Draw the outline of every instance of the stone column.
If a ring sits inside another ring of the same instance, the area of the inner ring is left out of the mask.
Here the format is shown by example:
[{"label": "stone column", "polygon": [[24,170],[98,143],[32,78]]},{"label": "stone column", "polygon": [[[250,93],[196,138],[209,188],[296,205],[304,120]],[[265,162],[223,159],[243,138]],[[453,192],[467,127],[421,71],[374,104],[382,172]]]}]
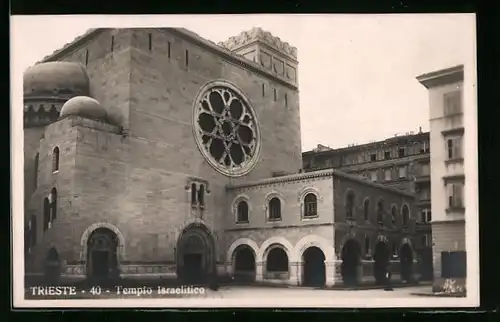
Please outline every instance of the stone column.
[{"label": "stone column", "polygon": [[337,277],[336,266],[337,265],[336,261],[325,261],[325,265],[326,281],[325,286],[327,287],[331,287],[337,284],[341,281],[341,276],[340,279]]},{"label": "stone column", "polygon": [[262,282],[264,278],[263,273],[263,269],[264,263],[262,262],[256,262],[256,281],[258,282]]},{"label": "stone column", "polygon": [[233,262],[227,261],[225,263],[225,272],[226,276],[229,276],[227,277],[232,278],[234,274],[232,263]]},{"label": "stone column", "polygon": [[303,265],[302,264],[301,262],[290,262],[290,267],[289,284],[294,286],[298,286],[299,284],[299,275],[300,271],[299,266]]}]

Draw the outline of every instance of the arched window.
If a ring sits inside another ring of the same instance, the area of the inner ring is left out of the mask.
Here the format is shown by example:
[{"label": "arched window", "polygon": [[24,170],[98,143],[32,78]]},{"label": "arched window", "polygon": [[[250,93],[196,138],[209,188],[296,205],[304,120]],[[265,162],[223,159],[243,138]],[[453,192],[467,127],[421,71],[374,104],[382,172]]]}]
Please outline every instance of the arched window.
[{"label": "arched window", "polygon": [[46,198],[44,199],[43,212],[43,216],[44,220],[43,223],[43,227],[44,231],[45,231],[50,228],[50,203],[48,198]]},{"label": "arched window", "polygon": [[402,208],[402,221],[403,227],[407,227],[409,223],[409,209],[407,205],[404,205]]},{"label": "arched window", "polygon": [[383,200],[379,200],[379,202],[377,204],[377,222],[379,223],[383,223],[384,221],[384,204]]},{"label": "arched window", "polygon": [[275,197],[273,197],[269,202],[269,220],[281,220],[281,202],[279,198]]},{"label": "arched window", "polygon": [[247,223],[249,220],[248,215],[249,209],[248,205],[246,201],[241,201],[238,203],[237,210],[237,222],[240,223]]},{"label": "arched window", "polygon": [[55,220],[57,217],[57,200],[58,196],[57,194],[57,190],[54,186],[51,191],[51,200],[50,209],[51,213],[50,220],[51,222]]},{"label": "arched window", "polygon": [[370,203],[368,199],[365,199],[364,202],[364,220],[368,221],[369,219],[369,203]]},{"label": "arched window", "polygon": [[58,147],[56,147],[53,149],[52,164],[52,171],[55,172],[59,170],[59,164],[60,156],[60,152]]},{"label": "arched window", "polygon": [[197,191],[196,184],[194,183],[192,183],[191,188],[191,203],[192,205],[196,205],[197,203]]},{"label": "arched window", "polygon": [[312,193],[309,193],[305,196],[304,201],[304,217],[313,217],[317,216],[317,199],[316,195]]},{"label": "arched window", "polygon": [[204,198],[205,188],[203,184],[201,185],[200,186],[200,187],[198,191],[198,201],[200,206],[204,206]]},{"label": "arched window", "polygon": [[34,188],[37,188],[37,184],[39,164],[39,153],[37,153],[35,157],[34,164]]},{"label": "arched window", "polygon": [[397,211],[396,206],[393,205],[391,209],[391,219],[393,224],[395,224],[397,220]]},{"label": "arched window", "polygon": [[347,193],[346,202],[346,218],[350,219],[354,217],[354,213],[355,197],[354,192],[350,191]]}]

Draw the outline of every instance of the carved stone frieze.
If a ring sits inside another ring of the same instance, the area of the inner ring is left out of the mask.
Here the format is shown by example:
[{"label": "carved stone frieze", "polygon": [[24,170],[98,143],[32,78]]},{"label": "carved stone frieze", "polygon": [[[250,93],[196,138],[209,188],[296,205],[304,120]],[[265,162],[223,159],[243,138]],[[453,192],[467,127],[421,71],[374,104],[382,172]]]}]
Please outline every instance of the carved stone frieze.
[{"label": "carved stone frieze", "polygon": [[223,42],[218,43],[218,45],[229,50],[233,51],[241,47],[253,42],[259,41],[281,52],[282,52],[295,59],[297,59],[297,48],[293,47],[288,43],[283,41],[279,38],[274,36],[270,33],[261,29],[262,28],[255,27],[248,31],[245,31],[236,36],[232,37],[227,40]]}]

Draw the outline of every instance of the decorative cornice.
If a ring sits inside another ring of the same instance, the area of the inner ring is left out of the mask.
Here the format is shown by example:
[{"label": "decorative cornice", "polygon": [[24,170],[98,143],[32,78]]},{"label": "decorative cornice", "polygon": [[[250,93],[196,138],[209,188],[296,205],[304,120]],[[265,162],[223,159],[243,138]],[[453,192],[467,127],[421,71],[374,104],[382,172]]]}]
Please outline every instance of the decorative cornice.
[{"label": "decorative cornice", "polygon": [[268,178],[252,182],[242,184],[232,185],[233,184],[226,185],[226,190],[231,190],[261,186],[285,183],[292,183],[297,181],[330,177],[337,177],[354,181],[358,183],[388,191],[414,199],[414,195],[396,188],[390,187],[360,178],[360,177],[342,172],[338,170],[330,169],[326,170],[308,172],[273,178]]},{"label": "decorative cornice", "polygon": [[464,75],[464,67],[465,66],[461,65],[456,66],[440,70],[424,74],[423,74],[415,78],[424,86],[429,89],[430,88],[442,85],[450,84],[456,82],[463,81]]},{"label": "decorative cornice", "polygon": [[261,42],[289,56],[295,60],[297,59],[297,48],[292,46],[288,43],[283,41],[278,37],[273,36],[270,32],[265,31],[259,27],[255,27],[250,30],[241,32],[239,35],[231,37],[227,40],[223,42],[219,42],[218,45],[231,51],[237,50],[237,49],[245,46],[255,42]]}]

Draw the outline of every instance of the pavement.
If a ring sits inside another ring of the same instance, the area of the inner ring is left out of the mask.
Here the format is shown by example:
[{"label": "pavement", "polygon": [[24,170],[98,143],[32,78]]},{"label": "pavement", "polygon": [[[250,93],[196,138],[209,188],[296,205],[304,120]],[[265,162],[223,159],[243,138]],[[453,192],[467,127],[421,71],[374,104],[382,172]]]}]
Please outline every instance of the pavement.
[{"label": "pavement", "polygon": [[[26,299],[112,299],[121,298],[125,299],[164,298],[198,298],[229,299],[253,299],[257,298],[261,300],[281,298],[285,299],[298,298],[306,298],[310,299],[319,298],[364,298],[414,298],[418,294],[430,292],[430,286],[425,285],[394,288],[394,291],[385,291],[381,289],[354,290],[315,289],[311,288],[283,288],[259,286],[222,286],[216,291],[204,288],[202,292],[198,289],[197,291],[192,288],[177,289],[177,294],[173,294],[171,289],[164,289],[162,294],[154,287],[148,288],[119,290],[114,288],[95,290],[87,290],[81,289],[76,291],[76,294],[51,296],[45,295],[33,295],[33,290],[26,289]],[[125,293],[135,293],[133,294],[123,294]]]}]

